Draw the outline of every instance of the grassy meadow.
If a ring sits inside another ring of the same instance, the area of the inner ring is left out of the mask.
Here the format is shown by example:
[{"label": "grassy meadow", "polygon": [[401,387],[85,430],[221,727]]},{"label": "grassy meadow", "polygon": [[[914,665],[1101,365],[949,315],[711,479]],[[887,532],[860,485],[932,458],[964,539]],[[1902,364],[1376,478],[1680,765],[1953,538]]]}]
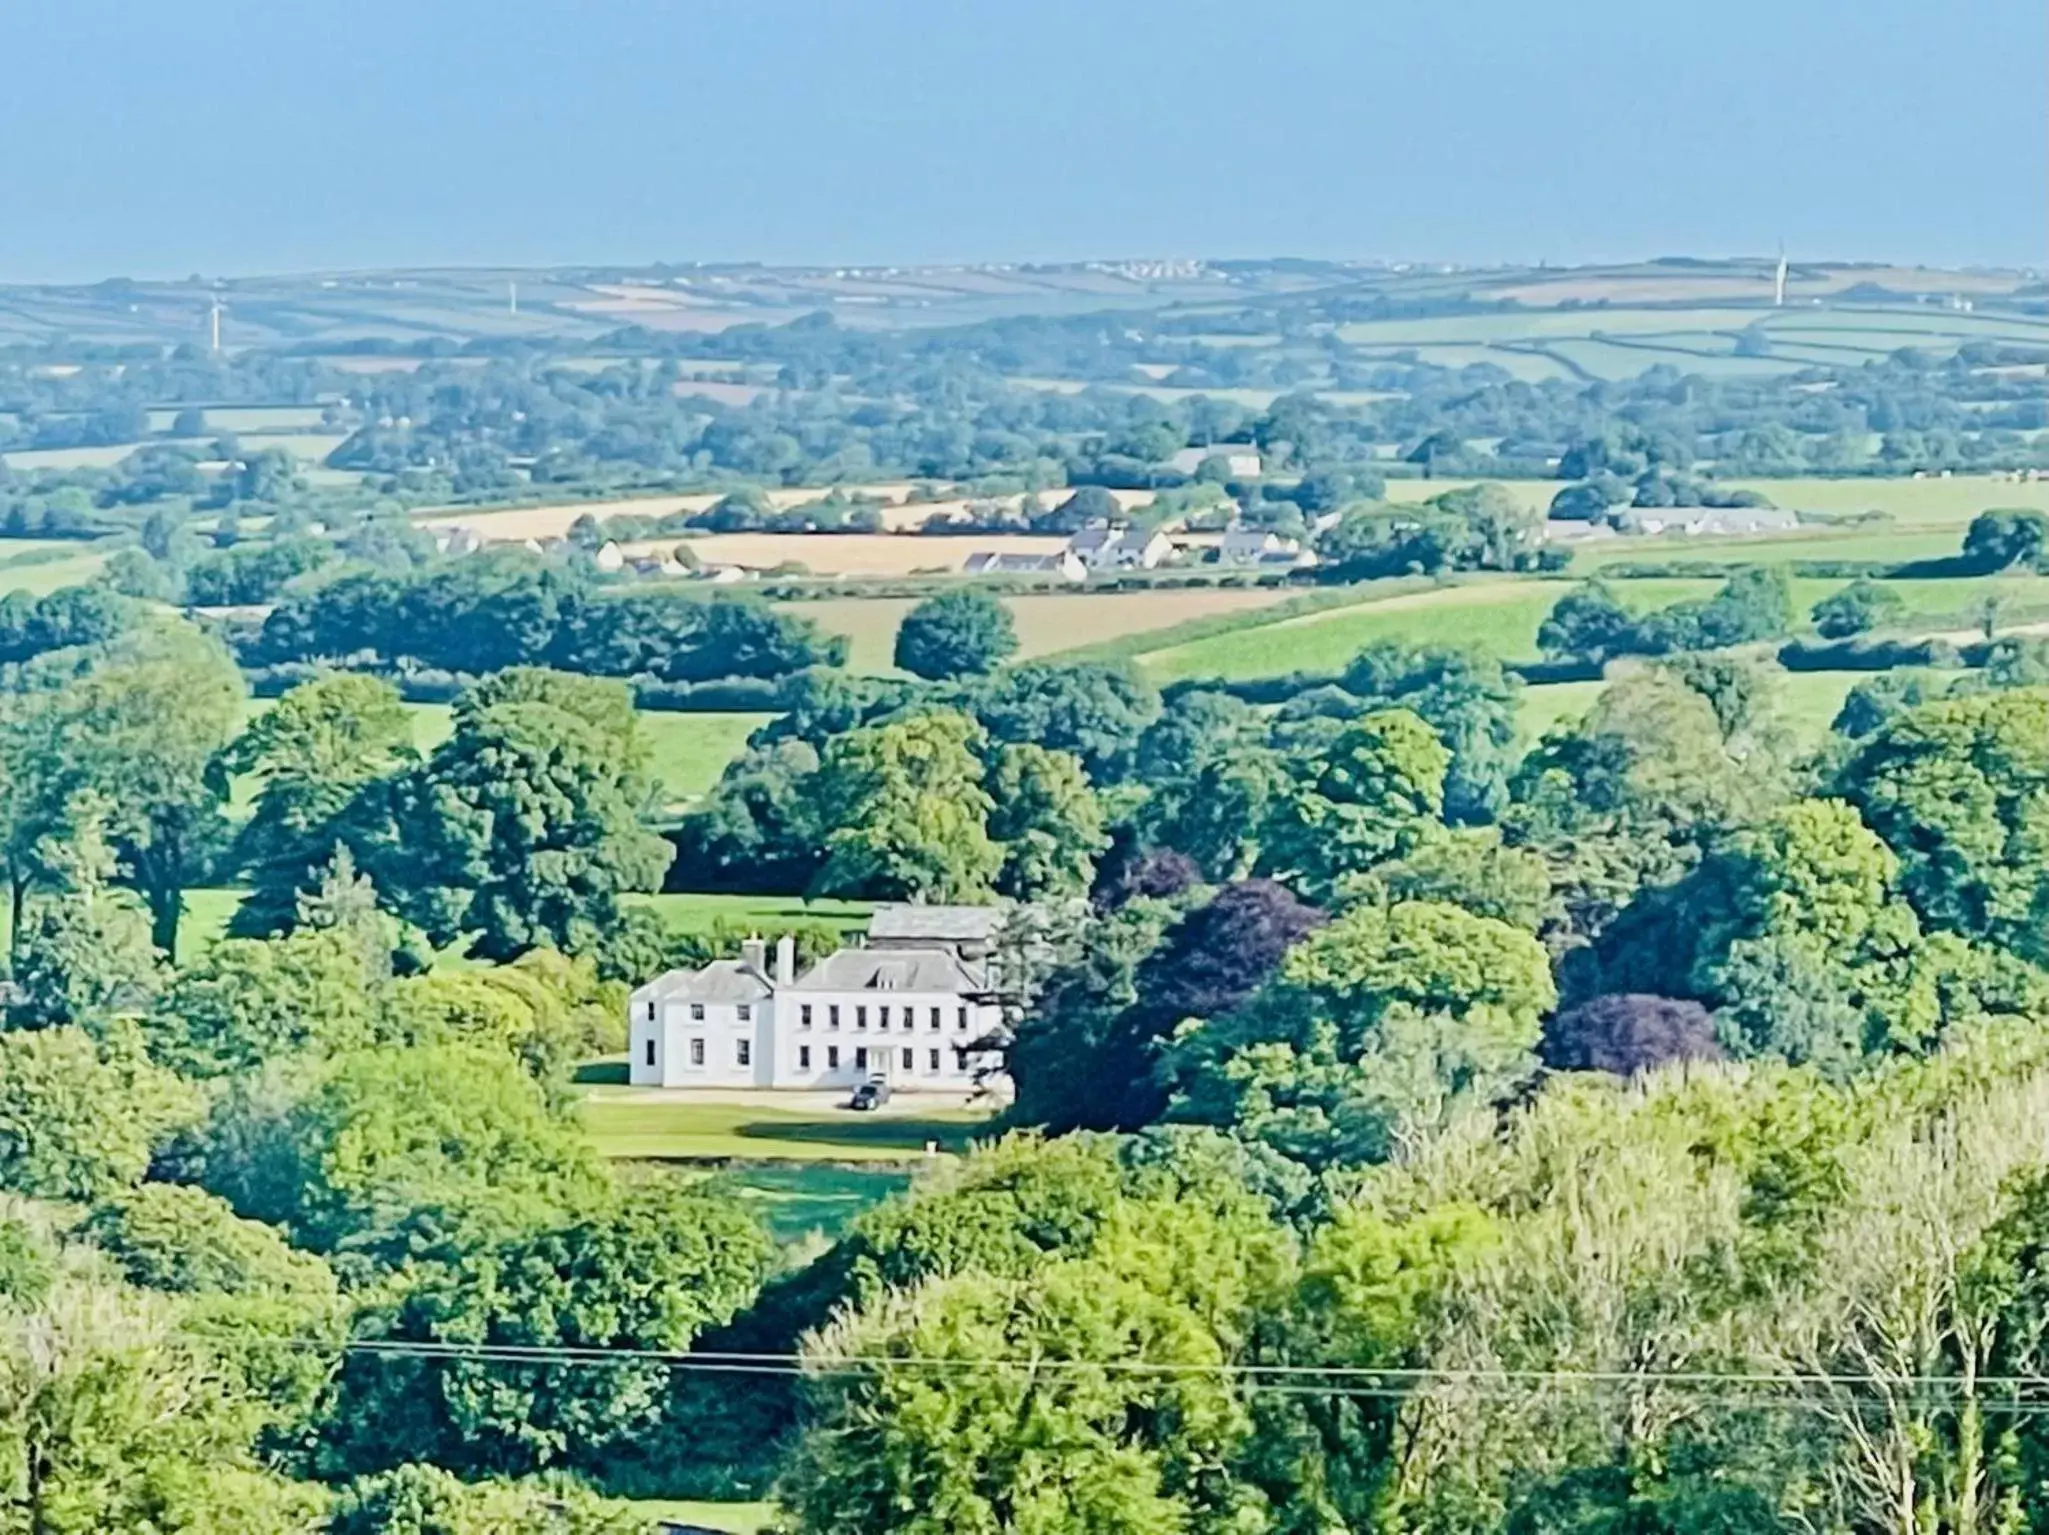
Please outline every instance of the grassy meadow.
[{"label": "grassy meadow", "polygon": [[[1297,595],[1285,588],[1192,587],[1149,590],[1012,596],[1003,599],[1013,616],[1020,644],[1019,659],[1032,659],[1124,638],[1206,617],[1256,612]],[[895,635],[904,615],[917,605],[917,598],[849,598],[787,604],[789,612],[815,621],[825,632],[847,635],[852,643],[848,667],[857,674],[901,675],[892,664]]]},{"label": "grassy meadow", "polygon": [[990,1111],[955,1108],[912,1109],[907,1094],[895,1099],[889,1111],[862,1114],[821,1103],[793,1106],[708,1100],[703,1094],[597,1085],[584,1088],[582,1111],[594,1145],[608,1158],[639,1161],[721,1162],[729,1160],[798,1163],[835,1162],[916,1162],[924,1160],[928,1141],[946,1152],[959,1152],[990,1119]]},{"label": "grassy meadow", "polygon": [[765,1502],[712,1502],[685,1500],[641,1500],[629,1505],[639,1517],[697,1529],[715,1531],[722,1535],[759,1535],[770,1527],[777,1515],[773,1505]]},{"label": "grassy meadow", "polygon": [[[1240,680],[1300,671],[1338,671],[1362,646],[1382,640],[1478,647],[1509,661],[1535,658],[1537,632],[1552,605],[1570,589],[1570,583],[1501,577],[1483,578],[1316,613],[1206,638],[1140,656],[1140,666],[1156,684],[1201,676]],[[1640,611],[1712,593],[1718,583],[1699,577],[1631,581],[1617,586],[1622,599]]]}]

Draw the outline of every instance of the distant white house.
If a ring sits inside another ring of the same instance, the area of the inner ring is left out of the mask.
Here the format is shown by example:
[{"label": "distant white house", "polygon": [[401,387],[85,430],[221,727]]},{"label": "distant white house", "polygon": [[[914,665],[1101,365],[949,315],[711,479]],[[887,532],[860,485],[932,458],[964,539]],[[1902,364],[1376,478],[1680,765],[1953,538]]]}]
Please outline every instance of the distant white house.
[{"label": "distant white house", "polygon": [[1184,475],[1194,475],[1208,459],[1215,458],[1223,460],[1229,477],[1233,479],[1257,478],[1262,472],[1263,465],[1259,451],[1247,444],[1217,444],[1208,446],[1185,448],[1174,453],[1167,461],[1169,467]]},{"label": "distant white house", "polygon": [[697,970],[671,970],[636,989],[629,1000],[629,1081],[643,1086],[839,1090],[880,1078],[897,1090],[962,1089],[984,1083],[999,1066],[1003,1018],[995,987],[993,945],[1000,913],[993,907],[888,905],[874,911],[863,944],[843,947],[799,974],[790,937],[778,940],[772,960],[762,940],[748,940],[737,958],[717,960]]},{"label": "distant white house", "polygon": [[1304,549],[1298,539],[1281,535],[1273,530],[1250,527],[1242,523],[1233,523],[1223,534],[1217,546],[1219,563],[1234,566],[1291,567],[1315,563],[1316,555]]},{"label": "distant white house", "polygon": [[432,535],[436,552],[449,557],[462,557],[476,552],[483,547],[484,541],[474,528],[463,524],[452,524],[434,528]]},{"label": "distant white house", "polygon": [[1056,575],[1073,583],[1086,580],[1087,568],[1071,550],[1063,550],[1057,553],[1041,554],[989,551],[970,553],[962,569],[968,575]]},{"label": "distant white house", "polygon": [[593,562],[598,570],[608,572],[616,572],[622,570],[627,562],[627,557],[617,542],[608,540],[600,546],[594,555]]},{"label": "distant white house", "polygon": [[1155,568],[1172,553],[1172,543],[1161,531],[1125,524],[1095,522],[1075,533],[1068,542],[1067,550],[1091,570]]},{"label": "distant white house", "polygon": [[1773,507],[1732,507],[1728,508],[1674,507],[1670,508],[1634,508],[1627,513],[1627,525],[1645,534],[1676,532],[1701,536],[1721,536],[1772,533],[1796,530],[1800,524],[1797,511]]}]

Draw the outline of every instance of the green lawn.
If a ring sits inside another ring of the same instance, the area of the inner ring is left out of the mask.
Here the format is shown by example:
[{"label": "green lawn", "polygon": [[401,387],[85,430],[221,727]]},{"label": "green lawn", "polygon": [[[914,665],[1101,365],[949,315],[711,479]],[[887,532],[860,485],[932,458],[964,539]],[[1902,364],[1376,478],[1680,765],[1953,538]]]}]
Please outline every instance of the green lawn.
[{"label": "green lawn", "polygon": [[0,563],[0,592],[17,591],[39,597],[63,588],[89,583],[99,575],[106,562],[106,554],[85,552],[85,546],[73,542],[69,547],[80,552],[54,559],[43,557],[24,559],[17,563]]},{"label": "green lawn", "polygon": [[679,808],[707,793],[715,785],[726,766],[744,747],[747,737],[776,716],[764,713],[680,713],[642,710],[639,721],[652,749],[651,773],[661,787],[664,808]]},{"label": "green lawn", "polygon": [[1814,528],[1779,536],[1737,539],[1709,539],[1679,535],[1615,538],[1576,549],[1572,569],[1583,574],[1616,564],[1694,560],[1724,563],[1738,562],[1766,564],[1810,560],[1871,561],[1892,564],[1952,557],[1961,551],[1960,529],[1903,528],[1889,525],[1870,528]]},{"label": "green lawn", "polygon": [[[1196,676],[1247,679],[1299,671],[1334,671],[1342,668],[1363,645],[1382,640],[1480,647],[1505,659],[1534,659],[1538,629],[1553,604],[1571,587],[1562,582],[1495,578],[1403,595],[1219,635],[1142,656],[1139,663],[1157,684]],[[1718,583],[1703,579],[1661,579],[1622,582],[1617,593],[1642,610],[1712,593]]]},{"label": "green lawn", "polygon": [[[775,716],[764,713],[689,713],[643,710],[638,717],[651,750],[650,771],[662,789],[664,808],[678,808],[708,792],[727,765],[743,748],[748,735]],[[451,705],[413,702],[404,706],[413,723],[413,745],[426,754],[450,737],[454,723]],[[249,714],[251,718],[272,706],[272,699],[250,699]],[[248,790],[237,794],[237,804],[246,804]]]},{"label": "green lawn", "polygon": [[1900,526],[1948,526],[1960,529],[1980,512],[1993,507],[2029,507],[2049,511],[2049,481],[2012,482],[1987,476],[1954,476],[1947,479],[1770,479],[1731,481],[1734,486],[1759,490],[1780,507],[1835,514],[1875,510],[1889,512]]},{"label": "green lawn", "polygon": [[177,962],[188,963],[214,941],[225,935],[228,925],[246,894],[244,890],[233,888],[199,888],[185,891],[185,912],[180,924]]},{"label": "green lawn", "polygon": [[766,1502],[740,1503],[664,1500],[638,1500],[627,1505],[637,1514],[651,1520],[662,1520],[719,1531],[724,1535],[757,1535],[769,1527],[775,1516],[774,1506]]},{"label": "green lawn", "polygon": [[872,1162],[902,1163],[922,1161],[928,1140],[946,1151],[959,1151],[990,1116],[986,1112],[955,1109],[860,1114],[850,1110],[771,1106],[685,1097],[651,1090],[585,1085],[584,1112],[593,1143],[608,1158],[651,1161]]},{"label": "green lawn", "polygon": [[[1013,595],[1001,599],[1011,613],[1019,643],[1016,659],[1032,659],[1114,642],[1200,620],[1252,614],[1301,594],[1284,588],[1197,586],[1140,590]],[[827,633],[847,635],[851,643],[848,670],[858,674],[904,676],[893,665],[895,636],[902,619],[918,602],[909,598],[838,598],[787,604],[783,610],[815,621]]]},{"label": "green lawn", "polygon": [[1585,714],[1606,684],[1601,679],[1525,687],[1521,698],[1518,717],[1525,745],[1534,745],[1548,729],[1568,719]]},{"label": "green lawn", "polygon": [[864,928],[873,903],[830,899],[809,901],[793,896],[756,896],[689,893],[626,896],[627,904],[655,910],[676,931],[707,932],[717,923],[741,927],[757,927],[766,932],[803,924],[824,923],[850,932]]}]

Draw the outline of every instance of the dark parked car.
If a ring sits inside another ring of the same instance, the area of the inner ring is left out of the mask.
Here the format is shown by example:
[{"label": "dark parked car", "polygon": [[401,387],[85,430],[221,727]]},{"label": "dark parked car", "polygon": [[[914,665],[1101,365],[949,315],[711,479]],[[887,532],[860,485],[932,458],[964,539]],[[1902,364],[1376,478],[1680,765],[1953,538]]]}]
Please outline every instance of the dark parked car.
[{"label": "dark parked car", "polygon": [[887,1103],[891,1095],[891,1089],[886,1080],[875,1078],[861,1084],[855,1089],[848,1107],[857,1111],[871,1111]]}]

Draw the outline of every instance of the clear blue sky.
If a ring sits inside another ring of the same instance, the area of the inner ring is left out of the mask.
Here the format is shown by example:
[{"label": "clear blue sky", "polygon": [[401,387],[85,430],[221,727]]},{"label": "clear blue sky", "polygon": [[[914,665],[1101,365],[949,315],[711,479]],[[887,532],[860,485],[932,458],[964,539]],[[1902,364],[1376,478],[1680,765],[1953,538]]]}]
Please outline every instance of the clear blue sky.
[{"label": "clear blue sky", "polygon": [[67,280],[414,264],[751,259],[832,263],[1273,254],[1561,262],[1684,254],[1770,253],[1782,236],[1794,256],[2049,266],[2049,4],[2035,0],[737,0],[20,0],[0,5],[0,280]]}]

